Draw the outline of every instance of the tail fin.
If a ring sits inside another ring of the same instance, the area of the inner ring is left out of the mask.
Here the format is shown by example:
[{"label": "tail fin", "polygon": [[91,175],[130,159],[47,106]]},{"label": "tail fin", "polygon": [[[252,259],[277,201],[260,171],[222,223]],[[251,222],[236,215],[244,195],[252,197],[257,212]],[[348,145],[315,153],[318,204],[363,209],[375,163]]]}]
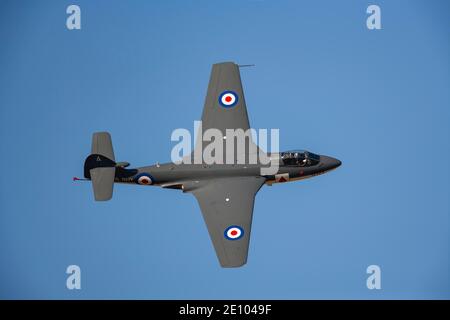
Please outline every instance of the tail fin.
[{"label": "tail fin", "polygon": [[96,201],[104,201],[112,199],[114,181],[116,169],[116,165],[113,150],[111,137],[108,132],[99,132],[93,134],[91,154],[86,158],[84,166],[84,178],[91,179],[93,187],[94,195]]}]

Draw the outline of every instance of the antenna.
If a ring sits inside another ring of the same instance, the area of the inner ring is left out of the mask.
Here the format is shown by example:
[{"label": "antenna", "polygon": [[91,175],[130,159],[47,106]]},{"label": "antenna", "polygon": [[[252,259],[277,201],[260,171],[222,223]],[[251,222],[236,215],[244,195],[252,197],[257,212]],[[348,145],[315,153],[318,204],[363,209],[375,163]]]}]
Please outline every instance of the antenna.
[{"label": "antenna", "polygon": [[254,64],[245,64],[243,65],[238,65],[239,68],[248,67],[252,67],[256,65]]},{"label": "antenna", "polygon": [[72,180],[75,181],[87,181],[90,179],[86,179],[75,177],[73,177]]}]

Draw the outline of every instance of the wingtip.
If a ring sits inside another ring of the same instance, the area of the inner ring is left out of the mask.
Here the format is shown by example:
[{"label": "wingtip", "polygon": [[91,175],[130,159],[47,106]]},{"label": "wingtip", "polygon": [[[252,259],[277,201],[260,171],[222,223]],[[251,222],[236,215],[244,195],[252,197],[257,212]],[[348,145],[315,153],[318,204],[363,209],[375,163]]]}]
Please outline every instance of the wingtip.
[{"label": "wingtip", "polygon": [[222,62],[218,62],[213,64],[213,66],[218,66],[231,65],[229,64],[233,65],[237,65],[237,66],[239,65],[232,61],[224,61]]}]

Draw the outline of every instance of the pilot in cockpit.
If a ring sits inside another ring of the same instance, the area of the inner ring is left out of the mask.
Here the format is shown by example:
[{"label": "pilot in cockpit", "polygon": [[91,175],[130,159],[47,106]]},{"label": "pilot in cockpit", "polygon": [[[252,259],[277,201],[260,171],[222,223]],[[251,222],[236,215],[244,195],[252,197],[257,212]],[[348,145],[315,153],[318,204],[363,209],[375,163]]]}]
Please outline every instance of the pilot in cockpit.
[{"label": "pilot in cockpit", "polygon": [[281,155],[281,160],[282,158],[284,164],[287,165],[297,165],[303,167],[307,167],[318,164],[320,160],[320,156],[314,154],[310,152],[304,151],[300,151],[294,150],[296,151],[291,151],[283,152]]}]

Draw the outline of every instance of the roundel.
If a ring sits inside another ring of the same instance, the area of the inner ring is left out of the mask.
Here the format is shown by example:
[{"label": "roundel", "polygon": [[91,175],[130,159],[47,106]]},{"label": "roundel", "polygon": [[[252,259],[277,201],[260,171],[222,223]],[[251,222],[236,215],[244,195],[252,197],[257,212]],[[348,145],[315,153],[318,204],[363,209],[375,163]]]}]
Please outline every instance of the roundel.
[{"label": "roundel", "polygon": [[231,226],[229,226],[229,227],[225,229],[224,234],[225,238],[229,240],[237,240],[241,238],[244,234],[244,230],[240,227],[235,225]]},{"label": "roundel", "polygon": [[147,173],[142,173],[135,177],[135,182],[142,185],[149,185],[153,184],[154,180],[152,176]]},{"label": "roundel", "polygon": [[230,108],[236,105],[238,101],[238,96],[235,92],[231,91],[225,91],[221,93],[218,100],[221,105],[226,108]]}]

